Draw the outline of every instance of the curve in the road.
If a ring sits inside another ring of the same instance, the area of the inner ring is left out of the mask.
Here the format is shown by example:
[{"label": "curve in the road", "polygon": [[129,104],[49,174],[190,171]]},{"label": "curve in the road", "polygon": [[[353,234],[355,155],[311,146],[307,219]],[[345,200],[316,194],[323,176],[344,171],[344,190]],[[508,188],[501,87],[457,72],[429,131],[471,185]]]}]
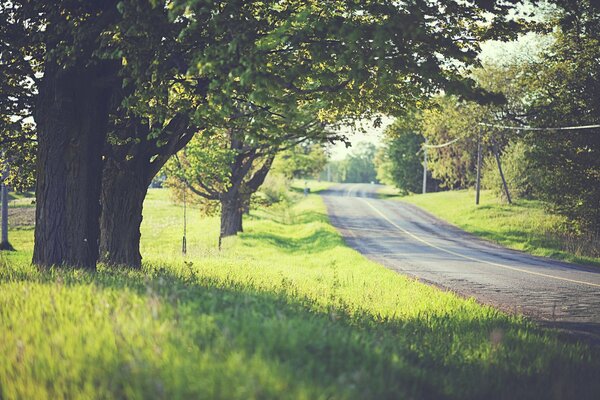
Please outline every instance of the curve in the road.
[{"label": "curve in the road", "polygon": [[401,227],[395,223],[386,216],[377,208],[370,203],[361,198],[365,203],[383,218],[400,231],[425,244],[436,249],[459,257],[478,262],[484,263],[502,268],[529,274],[541,276],[548,278],[592,286],[600,288],[600,284],[561,277],[548,274],[530,271],[520,268],[512,267],[508,265],[492,262],[468,256],[440,247],[412,233]]},{"label": "curve in the road", "polygon": [[332,224],[343,234],[348,244],[370,258],[394,270],[477,299],[505,310],[520,312],[546,324],[594,337],[600,342],[600,269],[574,265],[507,249],[469,234],[412,205],[398,201],[377,199],[378,185],[356,184],[337,186],[323,193]]}]

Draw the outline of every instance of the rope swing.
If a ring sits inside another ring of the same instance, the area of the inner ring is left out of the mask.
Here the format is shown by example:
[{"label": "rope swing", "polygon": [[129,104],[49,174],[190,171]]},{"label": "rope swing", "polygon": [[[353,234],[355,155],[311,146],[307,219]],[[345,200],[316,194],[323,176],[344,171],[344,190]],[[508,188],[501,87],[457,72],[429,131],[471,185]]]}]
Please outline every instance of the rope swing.
[{"label": "rope swing", "polygon": [[185,256],[187,252],[187,243],[186,239],[187,223],[187,217],[186,196],[186,191],[184,188],[183,199],[183,228],[182,249],[182,254]]}]

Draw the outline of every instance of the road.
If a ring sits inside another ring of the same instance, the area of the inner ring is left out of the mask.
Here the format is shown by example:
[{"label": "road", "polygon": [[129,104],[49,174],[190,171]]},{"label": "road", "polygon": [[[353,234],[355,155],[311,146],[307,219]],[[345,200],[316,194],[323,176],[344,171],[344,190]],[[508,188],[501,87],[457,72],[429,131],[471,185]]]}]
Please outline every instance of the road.
[{"label": "road", "polygon": [[342,184],[321,193],[326,204],[332,224],[341,232],[347,243],[370,259],[398,272],[453,291],[461,295],[474,297],[480,302],[492,305],[505,311],[524,314],[539,323],[557,328],[600,343],[600,268],[578,266],[571,264],[533,256],[514,250],[510,250],[476,237],[436,218],[415,206],[400,201],[376,199],[376,192],[381,186],[366,184]]}]

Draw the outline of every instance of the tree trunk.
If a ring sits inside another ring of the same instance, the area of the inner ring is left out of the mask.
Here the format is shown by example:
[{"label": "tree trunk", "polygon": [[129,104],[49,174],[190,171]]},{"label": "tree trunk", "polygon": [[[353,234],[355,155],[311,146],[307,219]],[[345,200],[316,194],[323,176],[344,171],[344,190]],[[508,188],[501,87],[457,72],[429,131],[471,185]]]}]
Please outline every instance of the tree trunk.
[{"label": "tree trunk", "polygon": [[239,194],[227,194],[220,199],[221,205],[221,215],[220,238],[236,235],[239,232],[243,231],[242,221],[243,207]]},{"label": "tree trunk", "polygon": [[102,209],[100,227],[101,231],[100,240],[100,261],[110,265],[119,265],[140,268],[142,259],[139,248],[141,235],[140,230],[142,219],[143,202],[147,193],[148,185],[143,160],[139,160],[138,165],[126,161],[122,162],[109,158],[106,161],[103,174],[101,200]]},{"label": "tree trunk", "polygon": [[[187,144],[196,131],[188,128],[189,122],[186,117],[177,116],[162,130],[160,138],[149,139],[148,122],[141,120],[133,123],[120,132],[123,138],[134,137],[137,143],[120,145],[115,144],[107,146],[102,181],[101,207],[100,261],[109,265],[117,265],[141,268],[140,244],[143,203],[149,186],[152,180],[169,158]],[[157,148],[156,142],[163,137],[166,143]]]},{"label": "tree trunk", "polygon": [[35,118],[38,130],[38,144],[36,186],[36,219],[33,263],[41,266],[64,265],[95,269],[98,253],[100,207],[99,203],[102,168],[101,153],[106,136],[111,92],[109,88],[93,85],[105,72],[99,67],[75,67],[68,70],[55,66],[47,65],[41,86]]}]

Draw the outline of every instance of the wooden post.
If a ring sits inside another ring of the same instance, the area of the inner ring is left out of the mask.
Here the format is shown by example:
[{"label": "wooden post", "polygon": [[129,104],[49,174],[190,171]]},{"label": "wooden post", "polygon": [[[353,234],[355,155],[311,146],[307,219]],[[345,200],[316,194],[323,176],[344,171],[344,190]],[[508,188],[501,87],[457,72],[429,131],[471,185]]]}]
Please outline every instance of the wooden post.
[{"label": "wooden post", "polygon": [[512,204],[511,198],[505,177],[502,170],[501,163],[499,155],[498,148],[496,141],[492,139],[495,158],[496,159],[499,171],[502,181],[505,193],[507,197],[508,204]]},{"label": "wooden post", "polygon": [[481,163],[482,159],[481,148],[481,133],[479,129],[478,131],[477,142],[477,158],[476,191],[476,205],[479,205],[480,199],[480,189],[481,169]]},{"label": "wooden post", "polygon": [[1,233],[0,250],[14,250],[13,246],[10,244],[8,236],[8,189],[4,181],[8,178],[8,165],[5,165],[1,178],[0,186],[1,218]]}]

